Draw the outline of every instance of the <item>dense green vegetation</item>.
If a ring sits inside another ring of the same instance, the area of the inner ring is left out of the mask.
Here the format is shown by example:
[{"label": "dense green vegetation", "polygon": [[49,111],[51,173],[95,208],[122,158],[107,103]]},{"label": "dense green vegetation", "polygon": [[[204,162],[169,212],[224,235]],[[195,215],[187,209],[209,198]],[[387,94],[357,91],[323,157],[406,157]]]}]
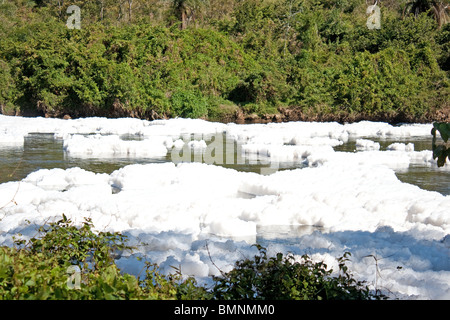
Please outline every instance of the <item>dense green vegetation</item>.
[{"label": "dense green vegetation", "polygon": [[[164,276],[159,273],[157,266],[146,262],[145,277],[139,280],[134,276],[121,272],[115,263],[114,257],[119,253],[133,248],[126,245],[126,237],[119,233],[101,232],[94,231],[94,227],[88,218],[81,226],[75,226],[72,221],[64,217],[60,220],[39,228],[36,236],[27,241],[17,238],[13,247],[0,246],[0,299],[30,299],[35,300],[58,299],[75,299],[79,300],[94,299],[190,299],[201,298],[205,293],[204,288],[197,287],[193,279],[181,280],[181,274]],[[73,265],[79,268],[81,278],[78,283],[70,276],[74,274],[69,272]]]},{"label": "dense green vegetation", "polygon": [[[366,27],[368,1],[358,0],[165,0],[104,1],[2,0],[0,4],[0,103],[2,113],[56,116],[128,116],[152,119],[178,116],[227,121],[253,114],[269,117],[278,113],[285,120],[307,119],[312,120],[332,119],[342,121],[364,119],[395,121],[448,121],[450,106],[450,30],[448,1],[405,0],[381,1],[381,29],[370,29]],[[65,25],[70,15],[65,11],[73,3],[81,8],[81,29],[70,29]]]},{"label": "dense green vegetation", "polygon": [[[332,271],[323,263],[314,263],[307,255],[303,256],[301,262],[296,262],[291,254],[285,257],[280,253],[275,257],[268,257],[264,248],[258,246],[260,254],[251,259],[246,259],[236,262],[235,268],[221,277],[213,277],[214,283],[211,289],[198,285],[192,277],[185,278],[177,268],[175,274],[165,275],[160,272],[157,265],[146,262],[140,278],[121,272],[115,263],[115,258],[126,251],[135,249],[127,245],[127,237],[117,232],[97,232],[89,219],[77,226],[63,215],[63,219],[41,226],[35,236],[28,240],[23,240],[21,236],[17,236],[12,247],[0,246],[0,300],[22,299],[41,300],[67,299],[88,300],[173,299],[207,300],[238,299],[295,299],[306,300],[331,299],[366,300],[387,298],[379,293],[371,293],[365,283],[355,280],[345,264],[348,259],[348,253],[339,259],[339,276],[332,276]],[[74,266],[78,267],[78,282],[74,274]]]},{"label": "dense green vegetation", "polygon": [[350,253],[346,253],[338,259],[339,267],[339,275],[332,277],[332,269],[327,269],[327,265],[322,262],[313,262],[308,255],[304,255],[301,262],[296,261],[294,256],[290,254],[286,256],[279,252],[275,257],[268,257],[265,248],[258,245],[259,254],[252,259],[245,259],[237,262],[234,269],[220,277],[214,277],[215,283],[213,290],[214,298],[228,300],[252,299],[275,300],[360,300],[381,299],[388,298],[383,295],[371,293],[365,283],[354,279],[345,264],[349,259]]}]

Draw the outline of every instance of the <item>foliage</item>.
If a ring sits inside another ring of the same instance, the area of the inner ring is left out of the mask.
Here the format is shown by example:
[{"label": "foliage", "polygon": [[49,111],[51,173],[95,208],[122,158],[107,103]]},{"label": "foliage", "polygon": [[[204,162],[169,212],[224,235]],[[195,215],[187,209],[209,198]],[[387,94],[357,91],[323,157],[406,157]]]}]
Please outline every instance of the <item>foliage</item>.
[{"label": "foliage", "polygon": [[16,95],[16,90],[13,78],[11,75],[11,71],[8,63],[0,59],[0,106],[2,113],[8,113],[7,107],[14,108],[11,102],[14,98],[15,93]]},{"label": "foliage", "polygon": [[[126,237],[116,232],[94,232],[92,223],[88,218],[79,228],[63,215],[61,220],[39,228],[40,237],[33,237],[27,241],[20,239],[15,239],[15,247],[0,247],[0,299],[36,299],[40,300],[51,299],[103,300],[130,299],[202,299],[206,290],[202,287],[198,287],[192,278],[182,279],[181,275],[169,276],[163,276],[155,266],[146,263],[144,279],[139,279],[132,275],[120,272],[115,263],[115,257],[124,250],[133,249],[126,245]],[[79,266],[81,279],[79,288],[73,288],[68,285],[69,278],[68,269],[73,266]]]},{"label": "foliage", "polygon": [[[448,147],[448,143],[450,136],[450,123],[438,122],[433,123],[433,128],[431,132],[433,137],[432,143],[433,159],[437,159],[437,163],[439,167],[444,166],[447,158],[450,160],[450,147]],[[444,142],[440,144],[436,144],[437,136],[437,130],[440,134],[440,135]]]},{"label": "foliage", "polygon": [[[66,299],[88,300],[147,299],[177,299],[181,300],[228,299],[374,299],[386,298],[381,295],[372,295],[364,283],[353,279],[346,265],[349,253],[338,259],[340,273],[335,277],[323,262],[314,263],[307,255],[302,256],[302,262],[296,262],[292,255],[283,256],[280,252],[274,257],[268,257],[264,248],[257,244],[260,254],[252,260],[248,259],[236,262],[235,268],[221,277],[213,277],[214,283],[212,290],[198,285],[194,278],[183,276],[178,268],[174,268],[175,272],[168,275],[163,275],[156,264],[146,261],[143,270],[145,275],[137,277],[120,271],[115,262],[118,257],[134,249],[126,244],[127,237],[117,232],[95,232],[91,221],[87,218],[81,225],[77,226],[63,215],[62,219],[39,228],[37,236],[25,240],[20,237],[14,237],[14,246],[10,247],[4,246],[0,247],[0,299],[8,300],[17,299],[43,300]],[[70,270],[75,266],[79,267],[79,287],[74,286]]]},{"label": "foliage", "polygon": [[440,27],[446,23],[450,21],[449,13],[450,11],[450,2],[447,0],[413,0],[406,3],[405,12],[412,14],[416,16],[422,13],[427,13],[433,16],[436,21]]},{"label": "foliage", "polygon": [[177,90],[171,97],[173,107],[175,114],[185,118],[198,118],[203,117],[207,115],[207,103],[206,99],[197,93],[192,91]]},{"label": "foliage", "polygon": [[234,269],[220,277],[214,277],[215,283],[213,290],[215,299],[235,300],[240,299],[255,299],[272,300],[276,299],[287,300],[363,300],[383,297],[372,295],[369,291],[368,287],[362,282],[355,280],[349,272],[346,264],[351,253],[345,253],[343,257],[338,259],[339,267],[339,275],[332,277],[332,269],[327,269],[327,265],[322,262],[313,262],[307,255],[303,255],[300,262],[295,261],[294,255],[283,256],[280,252],[274,257],[268,257],[265,248],[257,245],[259,252],[253,260],[247,259],[237,261]]},{"label": "foliage", "polygon": [[448,72],[450,72],[450,24],[446,24],[445,26],[441,28],[436,36],[436,41],[441,47],[441,55],[438,59],[439,64],[442,69]]},{"label": "foliage", "polygon": [[17,240],[16,245],[24,244],[21,249],[26,249],[31,254],[41,255],[44,259],[51,258],[56,258],[58,263],[61,264],[68,262],[74,265],[80,265],[82,271],[91,272],[96,272],[100,269],[113,263],[113,255],[115,251],[120,251],[133,249],[125,245],[125,236],[118,233],[102,232],[96,234],[92,229],[91,219],[87,218],[80,228],[76,226],[63,214],[63,218],[57,222],[50,223],[48,226],[42,226],[37,230],[44,236],[31,238],[26,245],[24,241]]},{"label": "foliage", "polygon": [[226,118],[231,115],[220,109],[220,105],[234,105],[230,110],[240,109],[245,114],[256,113],[260,115],[277,113],[280,107],[297,108],[313,116],[328,114],[338,119],[343,115],[357,115],[361,118],[389,121],[434,121],[438,110],[447,108],[450,95],[449,66],[449,24],[443,14],[438,22],[430,10],[440,5],[440,1],[426,1],[427,10],[416,0],[405,6],[393,1],[379,3],[382,17],[380,30],[369,30],[366,26],[366,3],[355,0],[330,1],[326,0],[173,0],[94,1],[77,0],[72,3],[80,6],[82,13],[82,30],[69,30],[65,25],[67,16],[63,2],[47,0],[33,2],[10,0],[0,5],[0,104],[5,112],[63,117],[66,113],[73,117],[92,116],[157,118],[168,117],[199,117],[218,120],[216,115]]}]

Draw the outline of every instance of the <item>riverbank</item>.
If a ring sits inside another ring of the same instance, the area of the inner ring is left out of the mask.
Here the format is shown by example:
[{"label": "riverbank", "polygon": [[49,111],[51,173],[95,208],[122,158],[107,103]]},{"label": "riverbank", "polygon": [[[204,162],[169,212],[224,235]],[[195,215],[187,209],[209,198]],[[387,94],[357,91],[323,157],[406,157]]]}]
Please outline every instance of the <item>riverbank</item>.
[{"label": "riverbank", "polygon": [[[419,123],[446,122],[450,122],[450,107],[443,108],[423,115],[419,117],[415,117],[411,115],[403,113],[394,115],[390,114],[379,115],[359,114],[351,114],[342,112],[338,114],[317,113],[305,111],[300,108],[293,107],[291,108],[279,108],[277,114],[267,114],[260,116],[256,114],[244,115],[243,113],[237,112],[232,122],[241,123],[259,123],[282,122],[298,121],[315,122],[328,122],[351,123],[363,121],[384,122],[392,124],[407,123]],[[218,121],[227,121],[226,117],[224,119]]]},{"label": "riverbank", "polygon": [[[214,122],[244,124],[259,123],[275,123],[301,121],[310,122],[336,122],[341,124],[358,122],[362,121],[383,122],[391,124],[412,123],[450,122],[450,106],[441,108],[425,114],[421,116],[415,116],[404,113],[394,114],[372,115],[360,113],[358,114],[341,112],[337,114],[327,113],[317,113],[313,111],[308,111],[298,107],[279,107],[276,113],[258,114],[254,113],[246,114],[237,106],[220,106],[219,111],[212,117],[200,117],[200,119]],[[153,110],[149,112],[128,112],[125,110],[116,111],[118,110],[105,113],[95,114],[91,114],[90,117],[94,116],[110,118],[121,118],[126,117],[144,120],[167,120],[171,118],[160,114]],[[32,112],[28,111],[24,112],[17,110],[6,110],[0,103],[0,114],[11,116],[37,117],[69,119],[76,118],[68,114],[51,115],[36,111]],[[82,116],[77,118],[84,118]]]}]

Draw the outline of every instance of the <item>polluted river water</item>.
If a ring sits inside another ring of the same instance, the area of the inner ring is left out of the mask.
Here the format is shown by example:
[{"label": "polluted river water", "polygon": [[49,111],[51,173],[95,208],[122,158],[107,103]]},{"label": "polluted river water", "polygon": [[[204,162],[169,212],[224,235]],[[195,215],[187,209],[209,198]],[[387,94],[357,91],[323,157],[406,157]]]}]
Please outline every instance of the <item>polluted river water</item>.
[{"label": "polluted river water", "polygon": [[[0,244],[11,245],[13,235],[20,232],[26,236],[33,235],[33,227],[64,214],[79,223],[89,216],[98,230],[121,231],[139,250],[118,257],[117,264],[126,272],[138,274],[146,259],[159,264],[163,271],[170,272],[172,266],[181,266],[181,271],[207,284],[211,276],[231,269],[235,261],[255,254],[254,242],[265,246],[269,253],[290,252],[300,257],[304,252],[337,270],[337,258],[347,251],[352,253],[350,268],[358,279],[367,281],[371,288],[400,299],[450,299],[450,182],[450,166],[438,168],[431,154],[431,124],[409,124],[394,126],[385,123],[363,122],[348,124],[300,122],[260,124],[222,124],[190,119],[156,120],[90,118],[70,120],[0,116]],[[377,264],[367,256],[378,257]]]}]

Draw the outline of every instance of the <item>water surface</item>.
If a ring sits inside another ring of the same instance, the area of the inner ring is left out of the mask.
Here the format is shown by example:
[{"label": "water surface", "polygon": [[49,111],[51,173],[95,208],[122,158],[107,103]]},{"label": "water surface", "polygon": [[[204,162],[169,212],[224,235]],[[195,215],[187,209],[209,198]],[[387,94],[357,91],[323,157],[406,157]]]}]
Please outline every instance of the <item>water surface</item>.
[{"label": "water surface", "polygon": [[[166,157],[154,158],[135,158],[125,157],[103,158],[72,158],[63,149],[63,140],[55,138],[53,134],[29,134],[25,138],[23,147],[14,147],[0,148],[0,183],[22,180],[31,172],[42,169],[79,167],[83,169],[97,173],[110,173],[127,165],[133,164],[160,163],[171,161],[170,152]],[[397,170],[396,175],[401,181],[416,185],[426,190],[439,192],[444,195],[450,195],[450,172],[433,167],[425,165],[412,165],[407,169]],[[386,150],[387,146],[395,142],[406,143],[414,143],[415,151],[430,150],[431,146],[431,137],[427,139],[408,139],[402,140],[370,139],[380,143],[380,150]],[[266,161],[246,161],[245,163],[227,164],[221,164],[221,166],[241,171],[261,173],[261,168],[270,168]],[[340,152],[356,152],[355,141],[351,139],[349,142],[334,148]],[[280,165],[280,170],[303,168],[302,162],[294,164],[290,163],[286,166]],[[226,152],[232,150],[236,153],[237,147],[223,147]],[[141,137],[125,136],[121,139],[139,139]]]}]

